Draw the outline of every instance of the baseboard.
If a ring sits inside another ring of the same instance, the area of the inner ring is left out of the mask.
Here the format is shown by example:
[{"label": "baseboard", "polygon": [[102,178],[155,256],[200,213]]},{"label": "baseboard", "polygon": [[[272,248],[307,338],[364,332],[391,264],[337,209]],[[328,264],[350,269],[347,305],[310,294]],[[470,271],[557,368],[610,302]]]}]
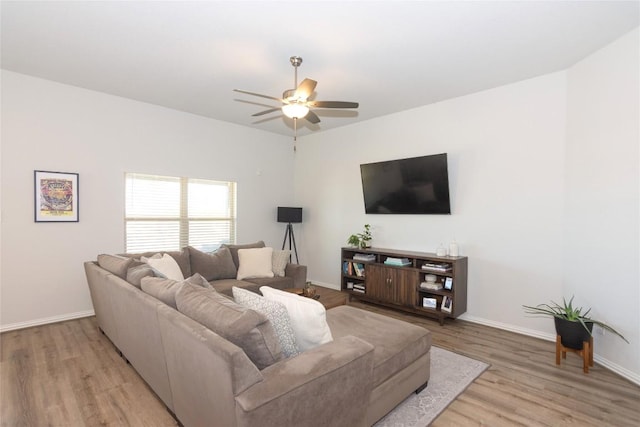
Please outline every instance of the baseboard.
[{"label": "baseboard", "polygon": [[[541,333],[541,332],[524,328],[519,328],[514,326],[477,317],[465,314],[463,314],[459,319],[512,332],[556,343],[555,342],[557,336],[554,334]],[[632,382],[635,384],[640,385],[640,375],[610,361],[597,354],[594,354],[594,362]]]},{"label": "baseboard", "polygon": [[96,313],[92,310],[85,311],[39,319],[23,322],[16,323],[5,325],[0,326],[0,333],[16,330],[37,326],[43,325],[81,318],[92,316]]}]

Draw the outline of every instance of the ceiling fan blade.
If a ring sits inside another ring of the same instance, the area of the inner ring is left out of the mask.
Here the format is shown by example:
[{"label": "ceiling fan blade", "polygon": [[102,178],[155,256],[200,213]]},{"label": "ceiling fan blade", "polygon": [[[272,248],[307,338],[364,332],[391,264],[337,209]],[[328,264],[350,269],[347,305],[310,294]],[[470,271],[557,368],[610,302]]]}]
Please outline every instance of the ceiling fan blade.
[{"label": "ceiling fan blade", "polygon": [[360,103],[355,102],[333,101],[311,101],[307,103],[310,107],[323,108],[358,108]]},{"label": "ceiling fan blade", "polygon": [[260,97],[269,99],[276,100],[280,102],[283,102],[281,98],[273,97],[274,96],[265,95],[247,91],[235,89],[232,90],[234,91],[246,94]]},{"label": "ceiling fan blade", "polygon": [[297,98],[306,100],[314,91],[318,82],[311,79],[305,78],[300,84],[296,90],[295,95]]},{"label": "ceiling fan blade", "polygon": [[313,124],[316,124],[320,122],[320,118],[314,113],[315,112],[309,111],[304,118],[308,121]]},{"label": "ceiling fan blade", "polygon": [[271,113],[277,111],[281,111],[281,108],[279,107],[275,108],[273,108],[263,111],[251,115],[254,116],[259,116]]}]

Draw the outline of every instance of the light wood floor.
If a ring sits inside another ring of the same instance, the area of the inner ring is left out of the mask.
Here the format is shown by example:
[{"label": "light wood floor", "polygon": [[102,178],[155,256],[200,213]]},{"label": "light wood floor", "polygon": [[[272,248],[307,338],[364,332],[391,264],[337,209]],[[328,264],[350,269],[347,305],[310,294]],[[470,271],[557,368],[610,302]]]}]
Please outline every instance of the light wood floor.
[{"label": "light wood floor", "polygon": [[[425,327],[432,331],[434,345],[489,363],[490,367],[437,418],[432,426],[640,426],[640,387],[597,365],[587,374],[582,374],[581,361],[577,355],[569,354],[560,367],[555,366],[554,343],[544,341],[463,321],[448,322],[442,328],[437,322],[358,302],[353,305],[402,319]],[[116,352],[108,339],[98,331],[94,317],[4,333],[0,337],[1,352],[0,367],[0,425],[8,427],[31,426],[173,426],[178,425],[160,401],[133,370]]]}]

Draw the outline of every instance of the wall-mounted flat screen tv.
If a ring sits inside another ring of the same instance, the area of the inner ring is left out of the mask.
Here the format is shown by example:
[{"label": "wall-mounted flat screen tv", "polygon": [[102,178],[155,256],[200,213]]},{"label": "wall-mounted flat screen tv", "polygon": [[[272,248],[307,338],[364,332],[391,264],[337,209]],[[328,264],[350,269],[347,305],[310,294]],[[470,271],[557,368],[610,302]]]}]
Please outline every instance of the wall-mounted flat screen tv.
[{"label": "wall-mounted flat screen tv", "polygon": [[451,214],[447,159],[447,153],[432,155],[364,164],[360,165],[366,214]]}]

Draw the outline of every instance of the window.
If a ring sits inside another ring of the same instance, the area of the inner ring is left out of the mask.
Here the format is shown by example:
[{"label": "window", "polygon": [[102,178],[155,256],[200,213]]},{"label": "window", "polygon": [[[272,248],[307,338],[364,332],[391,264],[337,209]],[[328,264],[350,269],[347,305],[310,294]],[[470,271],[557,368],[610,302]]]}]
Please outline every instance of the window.
[{"label": "window", "polygon": [[178,250],[189,245],[206,252],[215,251],[222,243],[235,243],[236,229],[236,183],[187,178],[171,177],[126,173],[125,180],[125,252],[132,253],[151,251],[169,251]]}]

